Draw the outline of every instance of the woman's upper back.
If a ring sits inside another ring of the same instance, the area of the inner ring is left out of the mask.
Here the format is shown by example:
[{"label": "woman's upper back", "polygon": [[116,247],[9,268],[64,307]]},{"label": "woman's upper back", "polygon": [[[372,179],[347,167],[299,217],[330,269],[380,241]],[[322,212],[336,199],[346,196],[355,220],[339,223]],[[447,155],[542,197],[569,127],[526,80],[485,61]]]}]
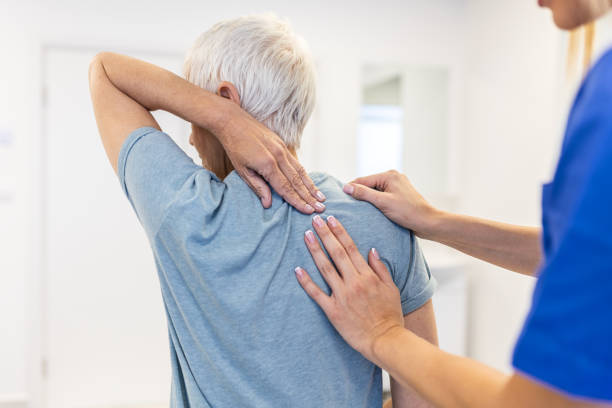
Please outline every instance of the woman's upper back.
[{"label": "woman's upper back", "polygon": [[[275,194],[271,209],[263,209],[259,200],[234,171],[222,182],[207,170],[195,165],[162,132],[144,129],[129,137],[120,156],[120,179],[148,235],[155,257],[168,320],[173,371],[173,406],[299,406],[360,407],[381,406],[381,375],[379,370],[344,342],[315,303],[308,298],[295,278],[293,270],[298,265],[309,270],[318,284],[325,288],[303,241],[304,232],[311,227],[311,217],[300,214]],[[341,182],[323,174],[311,174],[312,179],[326,196],[326,214],[336,216],[353,236],[358,247],[364,255],[375,245],[386,261],[401,292],[405,314],[415,310],[431,298],[435,284],[412,234],[389,221],[370,204],[356,201],[342,192]]]}]

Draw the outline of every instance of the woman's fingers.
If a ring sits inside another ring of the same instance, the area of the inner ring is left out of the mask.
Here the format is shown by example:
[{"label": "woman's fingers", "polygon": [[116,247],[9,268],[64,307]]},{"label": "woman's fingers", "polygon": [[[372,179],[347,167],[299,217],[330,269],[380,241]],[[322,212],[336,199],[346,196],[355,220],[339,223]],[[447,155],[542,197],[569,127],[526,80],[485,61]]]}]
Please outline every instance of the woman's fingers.
[{"label": "woman's fingers", "polygon": [[343,187],[343,191],[347,194],[351,195],[354,198],[361,201],[366,201],[372,203],[374,206],[379,207],[381,203],[384,193],[363,185],[354,182],[347,184]]},{"label": "woman's fingers", "polygon": [[246,183],[256,194],[259,198],[264,208],[269,208],[272,202],[270,189],[268,185],[263,178],[251,169],[246,168],[246,169],[237,170],[237,171],[241,177]]},{"label": "woman's fingers", "polygon": [[320,246],[318,241],[312,231],[308,230],[304,236],[305,242],[310,253],[316,265],[324,279],[326,281],[333,291],[337,290],[341,281],[341,277]]},{"label": "woman's fingers", "polygon": [[367,201],[379,208],[384,204],[385,198],[385,194],[389,189],[392,181],[401,176],[400,173],[394,170],[389,170],[389,171],[368,176],[358,178],[347,184],[343,188],[344,192],[359,200]]},{"label": "woman's fingers", "polygon": [[354,266],[357,271],[365,270],[367,267],[367,263],[357,248],[354,242],[341,223],[333,216],[327,216],[327,224],[334,235],[342,245],[350,258]]},{"label": "woman's fingers", "polygon": [[307,214],[311,214],[315,211],[315,207],[301,197],[292,184],[282,171],[275,159],[271,158],[268,164],[267,164],[261,169],[255,169],[285,201],[302,213]]},{"label": "woman's fingers", "polygon": [[[324,196],[320,194],[300,164],[291,154],[288,149],[277,135],[242,109],[236,104],[228,102],[225,106],[228,110],[224,116],[223,122],[214,133],[222,144],[230,160],[241,176],[247,175],[245,168],[249,169],[268,182],[271,187],[291,205],[301,212],[307,214],[323,211],[325,207],[318,201],[324,201]],[[269,191],[269,186],[263,187],[257,178],[251,177],[249,185],[257,193],[265,207],[270,206]]]},{"label": "woman's fingers", "polygon": [[325,195],[317,188],[303,167],[299,162],[294,156],[290,154],[289,157],[291,163],[297,172],[300,176],[305,186],[313,197],[314,197],[320,202],[324,202],[326,199]]},{"label": "woman's fingers", "polygon": [[[375,251],[370,251],[370,265],[365,264],[360,273],[356,273],[345,248],[318,215],[313,218],[313,223],[323,243],[343,277],[351,276],[344,280],[340,276],[330,273],[335,270],[312,234],[307,232],[307,243],[315,261],[324,276],[333,276],[334,286],[332,296],[327,296],[320,288],[315,285],[305,271],[300,268],[296,269],[296,275],[301,285],[308,294],[322,309],[343,338],[353,347],[371,361],[375,361],[373,350],[375,341],[392,328],[402,326],[403,322],[399,289],[393,284],[386,284],[391,277]],[[327,221],[333,223],[334,219]]]},{"label": "woman's fingers", "polygon": [[327,316],[333,304],[330,296],[326,295],[312,280],[306,271],[300,267],[295,268],[295,273],[299,283],[307,294],[322,308]]},{"label": "woman's fingers", "polygon": [[370,266],[382,281],[388,284],[395,284],[390,273],[380,258],[378,251],[374,247],[369,251],[368,258],[368,262]]},{"label": "woman's fingers", "polygon": [[[278,147],[279,151],[275,155],[278,167],[282,172],[284,177],[288,182],[278,188],[274,186],[272,187],[291,204],[291,203],[282,193],[282,191],[290,191],[292,195],[297,194],[301,200],[314,210],[307,213],[312,213],[313,211],[320,212],[324,211],[325,207],[317,198],[308,188],[307,183],[312,185],[313,190],[316,190],[314,184],[297,160],[283,147]],[[299,166],[296,169],[295,165]]]},{"label": "woman's fingers", "polygon": [[322,242],[330,257],[336,266],[340,274],[345,278],[350,277],[357,273],[353,264],[348,254],[343,246],[329,228],[326,222],[318,215],[313,218],[312,224]]},{"label": "woman's fingers", "polygon": [[385,172],[357,178],[350,182],[352,184],[357,184],[369,187],[380,191],[384,191],[386,186],[393,175],[397,171],[390,170]]}]

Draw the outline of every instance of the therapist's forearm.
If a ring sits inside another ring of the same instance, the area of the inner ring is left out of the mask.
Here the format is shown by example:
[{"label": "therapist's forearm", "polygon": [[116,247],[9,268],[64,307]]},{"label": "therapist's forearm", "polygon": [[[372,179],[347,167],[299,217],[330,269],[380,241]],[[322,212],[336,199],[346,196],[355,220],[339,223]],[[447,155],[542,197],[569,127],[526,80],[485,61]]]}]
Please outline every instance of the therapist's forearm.
[{"label": "therapist's forearm", "polygon": [[[474,378],[468,378],[461,366],[462,362],[460,358],[447,354],[432,346],[408,330],[398,330],[389,333],[375,343],[373,352],[378,365],[387,370],[392,377],[401,384],[413,388],[434,405],[442,407],[474,407],[473,400],[477,395],[481,400],[484,396],[480,385],[477,391],[472,389],[474,385],[478,385]],[[505,380],[505,376],[497,371],[481,366],[475,366],[472,371],[477,371],[476,378],[485,376],[487,383],[485,393],[501,389]],[[455,387],[456,382],[460,387]]]},{"label": "therapist's forearm", "polygon": [[512,271],[528,275],[534,275],[541,261],[540,234],[540,228],[514,225],[457,214],[440,211],[436,211],[427,231],[422,234],[423,238],[436,241],[456,249],[469,255]]},{"label": "therapist's forearm", "polygon": [[213,131],[224,123],[225,107],[229,107],[228,101],[191,83],[169,71],[143,61],[123,55],[106,52],[99,55],[106,74],[115,87],[150,111],[165,110],[203,128]]},{"label": "therapist's forearm", "polygon": [[403,385],[414,389],[430,402],[439,407],[467,408],[494,407],[498,408],[533,407],[562,408],[603,406],[576,401],[523,377],[516,375],[506,375],[473,360],[444,352],[407,330],[399,328],[388,333],[375,343],[373,352],[376,363],[389,372],[394,379]]}]

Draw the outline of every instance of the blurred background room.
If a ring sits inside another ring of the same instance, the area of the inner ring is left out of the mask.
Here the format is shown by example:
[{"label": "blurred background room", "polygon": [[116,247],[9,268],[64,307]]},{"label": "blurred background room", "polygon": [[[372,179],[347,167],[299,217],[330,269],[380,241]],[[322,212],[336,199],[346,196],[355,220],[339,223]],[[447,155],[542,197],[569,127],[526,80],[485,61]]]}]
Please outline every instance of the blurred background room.
[{"label": "blurred background room", "polygon": [[[549,12],[538,8],[535,0],[472,0],[284,1],[276,0],[174,1],[0,0],[0,408],[133,407],[168,407],[170,380],[170,367],[165,315],[157,276],[147,240],[111,172],[99,140],[88,93],[87,71],[90,60],[99,50],[126,53],[180,73],[184,55],[196,37],[218,20],[267,11],[288,19],[309,44],[317,65],[317,106],[305,132],[299,157],[307,170],[327,171],[342,180],[394,168],[406,174],[427,199],[445,209],[518,224],[539,225],[540,185],[550,179],[559,150],[566,112],[581,73],[567,73],[568,36],[551,25]],[[509,372],[511,353],[530,301],[534,279],[501,270],[443,247],[423,242],[424,253],[440,286],[434,298],[441,347]],[[162,111],[155,113],[163,128],[193,156],[187,124]],[[609,17],[597,26],[594,58],[601,51],[598,46],[612,28]]]}]

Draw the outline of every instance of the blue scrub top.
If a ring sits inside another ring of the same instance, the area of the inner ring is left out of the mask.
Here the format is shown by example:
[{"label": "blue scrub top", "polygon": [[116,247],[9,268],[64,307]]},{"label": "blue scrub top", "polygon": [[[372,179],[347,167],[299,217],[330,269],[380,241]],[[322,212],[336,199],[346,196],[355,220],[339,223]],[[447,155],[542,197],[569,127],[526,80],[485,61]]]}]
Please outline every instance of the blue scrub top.
[{"label": "blue scrub top", "polygon": [[544,260],[534,293],[532,306],[514,352],[513,365],[517,370],[534,379],[573,396],[612,401],[612,50],[609,50],[593,67],[579,90],[569,117],[561,154],[553,181],[543,186],[542,203],[543,242]]}]

